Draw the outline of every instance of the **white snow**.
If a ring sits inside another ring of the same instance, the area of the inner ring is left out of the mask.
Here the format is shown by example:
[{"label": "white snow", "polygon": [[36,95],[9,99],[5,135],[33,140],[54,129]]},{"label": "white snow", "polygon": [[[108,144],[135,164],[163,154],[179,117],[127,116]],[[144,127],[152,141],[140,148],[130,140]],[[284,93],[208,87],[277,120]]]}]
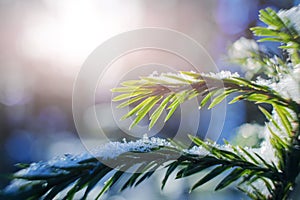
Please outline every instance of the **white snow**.
[{"label": "white snow", "polygon": [[222,79],[236,77],[240,77],[240,76],[237,72],[233,73],[229,71],[221,71],[217,73],[209,72],[211,73],[201,73],[201,76],[205,76],[214,78],[218,79]]},{"label": "white snow", "polygon": [[[164,146],[169,147],[174,147],[171,143],[164,139],[154,137],[150,138],[145,135],[141,140],[127,142],[124,138],[123,142],[110,142],[99,148],[94,150],[95,155],[100,158],[105,159],[115,159],[120,155],[126,152],[148,152],[155,148]],[[40,162],[31,164],[27,169],[23,169],[16,173],[17,176],[40,176],[57,175],[67,173],[67,171],[63,170],[56,170],[56,167],[69,167],[78,165],[78,162],[82,161],[93,157],[89,154],[71,155],[70,154],[55,158],[46,162]],[[268,161],[272,158],[275,158],[272,152],[268,146],[263,145],[261,149],[255,149],[247,148],[247,151],[252,154],[256,152]],[[4,191],[8,193],[12,193],[18,190],[26,185],[31,182],[21,179],[14,179],[10,185],[6,187]],[[200,146],[191,147],[193,148],[182,150],[186,153],[195,155],[204,156],[211,154],[206,149]],[[221,145],[214,143],[213,146],[227,151],[233,151],[231,145]],[[243,155],[242,151],[239,153]]]},{"label": "white snow", "polygon": [[246,73],[246,78],[252,78],[253,75],[258,71],[259,71],[262,66],[260,64],[254,57],[255,53],[259,52],[259,45],[254,41],[256,40],[248,39],[243,37],[238,40],[229,48],[228,53],[228,59],[231,61],[235,62],[237,61],[243,63],[241,66],[242,68]]},{"label": "white snow", "polygon": [[300,103],[300,70],[297,69],[299,68],[296,68],[292,70],[291,74],[282,74],[279,81],[277,82],[267,79],[268,80],[259,77],[256,82],[257,84],[267,86],[271,88],[277,92],[283,97],[289,99],[291,99],[299,103]]},{"label": "white snow", "polygon": [[[159,75],[156,71],[147,77],[151,78],[171,84],[178,84],[198,82],[200,80],[191,76],[181,73],[162,73]],[[233,73],[229,71],[219,71],[221,72],[213,73],[214,72],[206,73],[200,73],[198,74],[205,77],[209,77],[217,79],[222,79],[236,77],[240,77],[238,73],[237,72]],[[171,77],[177,77],[180,79],[173,78]],[[187,81],[178,80],[181,79],[183,79]],[[196,72],[190,71],[194,73]]]},{"label": "white snow", "polygon": [[286,23],[288,23],[290,27],[293,27],[300,35],[300,6],[295,6],[297,7],[292,7],[291,9],[285,10],[281,10],[278,12],[278,16]]},{"label": "white snow", "polygon": [[[193,78],[193,77],[185,75],[186,74],[178,73],[170,73],[172,72],[166,73],[162,73],[160,74],[156,71],[155,71],[147,77],[151,78],[156,79],[156,80],[165,82],[171,84],[180,84],[187,83],[187,81],[188,81],[192,82],[199,81],[199,80]],[[178,80],[181,79],[185,79],[186,81],[184,81]],[[178,77],[180,79],[171,78],[174,77]]]},{"label": "white snow", "polygon": [[110,142],[99,148],[94,150],[93,154],[97,157],[104,159],[113,159],[126,152],[133,152],[131,151],[138,152],[148,152],[152,150],[150,149],[156,148],[162,146],[166,146],[173,147],[170,142],[164,139],[152,137],[150,138],[146,135],[144,135],[142,139],[136,141],[132,141],[128,142],[125,140],[122,142]]},{"label": "white snow", "polygon": [[200,146],[194,146],[191,148],[183,151],[189,154],[198,155],[204,156],[209,154],[209,151],[208,151],[204,148]]},{"label": "white snow", "polygon": [[229,52],[228,53],[230,58],[236,59],[240,59],[245,58],[252,57],[253,53],[254,52],[258,52],[259,50],[259,46],[255,41],[255,40],[244,38],[246,37],[241,37],[240,39],[235,42],[234,43],[229,50]]}]

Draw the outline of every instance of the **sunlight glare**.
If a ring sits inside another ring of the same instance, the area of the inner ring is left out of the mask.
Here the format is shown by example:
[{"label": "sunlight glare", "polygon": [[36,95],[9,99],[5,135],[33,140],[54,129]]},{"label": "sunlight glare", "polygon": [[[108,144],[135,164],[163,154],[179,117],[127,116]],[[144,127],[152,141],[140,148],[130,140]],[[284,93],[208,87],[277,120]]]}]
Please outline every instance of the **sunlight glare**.
[{"label": "sunlight glare", "polygon": [[78,66],[82,64],[87,56],[99,45],[104,41],[117,34],[137,27],[139,23],[140,14],[138,1],[134,4],[127,5],[121,1],[92,1],[75,1],[66,0],[62,1],[44,1],[48,10],[42,12],[31,14],[27,21],[23,38],[22,44],[23,51],[28,57],[36,59],[44,59],[51,62],[59,62],[65,64]]}]

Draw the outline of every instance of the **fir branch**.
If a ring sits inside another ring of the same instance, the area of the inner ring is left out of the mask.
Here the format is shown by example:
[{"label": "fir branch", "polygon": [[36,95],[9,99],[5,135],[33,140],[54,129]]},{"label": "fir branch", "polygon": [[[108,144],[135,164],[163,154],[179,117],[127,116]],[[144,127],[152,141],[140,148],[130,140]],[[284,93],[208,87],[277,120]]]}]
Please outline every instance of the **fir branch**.
[{"label": "fir branch", "polygon": [[[232,171],[214,188],[217,190],[223,189],[243,177],[248,178],[250,177],[260,179],[264,178],[274,181],[282,181],[282,173],[275,167],[260,161],[260,158],[255,155],[254,150],[249,151],[242,148],[237,152],[231,152],[231,146],[223,147],[210,143],[204,142],[197,138],[191,138],[200,146],[195,146],[193,149],[185,150],[170,144],[163,140],[153,138],[151,139],[145,138],[141,141],[126,143],[118,143],[121,145],[133,146],[134,151],[130,151],[124,152],[117,156],[105,159],[100,157],[95,158],[86,156],[72,157],[73,162],[70,165],[70,157],[67,155],[59,166],[55,160],[43,163],[32,164],[28,167],[16,173],[14,177],[15,179],[10,186],[1,192],[2,198],[11,199],[29,199],[36,198],[51,199],[55,197],[63,199],[68,199],[79,198],[76,194],[82,189],[85,191],[81,199],[87,199],[92,189],[97,187],[97,183],[104,180],[106,181],[97,198],[101,196],[118,182],[119,179],[129,177],[125,183],[119,187],[120,191],[129,187],[136,186],[151,176],[160,167],[170,163],[164,167],[168,169],[162,182],[162,188],[164,187],[171,173],[176,171],[176,179],[193,175],[202,171],[208,171],[208,174],[192,186],[190,190],[193,190],[226,171]],[[129,174],[125,171],[133,167],[137,169],[135,173]],[[151,148],[143,149],[150,144]],[[146,150],[148,156],[143,156]],[[102,164],[109,162],[109,166]],[[114,152],[118,149],[110,149]],[[111,174],[109,178],[105,177],[109,174]],[[241,186],[244,181],[239,182]],[[203,151],[204,147],[208,152]],[[65,190],[64,194],[60,193]],[[158,146],[157,141],[160,141]]]},{"label": "fir branch", "polygon": [[257,44],[256,40],[248,39],[243,37],[238,40],[232,44],[228,51],[227,60],[231,63],[237,64],[242,67],[245,72],[245,77],[250,80],[255,79],[256,77],[264,74],[269,78],[275,81],[279,81],[282,74],[287,74],[291,72],[291,68],[290,64],[284,61],[286,55],[279,55]]},{"label": "fir branch", "polygon": [[[267,103],[273,105],[284,106],[293,110],[295,110],[296,103],[289,99],[285,99],[274,90],[266,86],[259,85],[254,82],[241,78],[236,75],[232,76],[229,72],[222,72],[219,74],[204,74],[192,72],[181,72],[178,74],[161,74],[160,76],[142,77],[140,80],[130,81],[130,85],[126,82],[123,83],[123,87],[113,89],[112,92],[119,92],[124,93],[114,98],[113,101],[125,101],[118,106],[120,107],[136,105],[132,110],[122,117],[122,119],[126,119],[132,116],[136,115],[135,119],[132,123],[130,127],[131,128],[143,119],[153,108],[155,104],[159,104],[150,117],[151,122],[150,123],[149,128],[153,127],[153,126],[162,113],[163,110],[170,110],[164,120],[167,121],[178,107],[184,102],[195,97],[201,97],[202,101],[200,102],[199,109],[205,105],[211,100],[209,108],[212,108],[221,102],[232,93],[239,94],[230,103],[242,100],[246,100],[258,103]],[[224,74],[230,75],[227,78]]]},{"label": "fir branch", "polygon": [[[265,23],[269,27],[254,27],[249,30],[253,31],[254,35],[265,37],[257,41],[261,42],[269,41],[282,43],[281,44],[280,48],[290,50],[290,54],[292,61],[294,65],[300,63],[299,51],[300,45],[300,39],[299,34],[300,36],[299,28],[296,26],[299,26],[298,21],[300,13],[299,8],[293,8],[288,11],[281,11],[277,14],[275,11],[270,8],[265,9],[260,11],[260,20]],[[295,15],[291,19],[291,12],[293,12],[292,15]]]}]

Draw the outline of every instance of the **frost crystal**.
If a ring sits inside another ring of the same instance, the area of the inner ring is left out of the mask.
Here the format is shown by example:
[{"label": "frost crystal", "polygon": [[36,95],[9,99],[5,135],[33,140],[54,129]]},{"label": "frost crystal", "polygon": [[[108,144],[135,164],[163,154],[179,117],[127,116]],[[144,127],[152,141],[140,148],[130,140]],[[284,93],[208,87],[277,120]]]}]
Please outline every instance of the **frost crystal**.
[{"label": "frost crystal", "polygon": [[204,156],[209,154],[209,152],[204,148],[200,146],[194,146],[191,148],[183,151],[189,154]]},{"label": "frost crystal", "polygon": [[97,157],[104,159],[110,159],[115,158],[122,154],[126,152],[148,152],[155,148],[162,146],[167,146],[172,147],[172,146],[167,140],[159,138],[155,138],[155,137],[150,138],[145,135],[144,135],[143,139],[142,139],[135,141],[126,142],[126,139],[122,142],[112,142],[108,143],[101,147],[95,150],[94,151],[94,155]]},{"label": "frost crystal", "polygon": [[299,82],[295,80],[292,76],[286,76],[286,77],[281,80],[281,81],[276,84],[274,84],[274,89],[280,93],[283,97],[290,98],[299,103],[300,103],[300,91]]},{"label": "frost crystal", "polygon": [[[156,72],[155,70],[151,75],[147,76],[150,78],[154,78],[154,79],[168,83],[174,84],[178,84],[187,83],[187,81],[189,81],[194,82],[198,80],[193,78],[194,77],[189,76],[179,73],[164,73],[158,74],[157,70]],[[184,81],[180,79],[184,79],[186,81]],[[179,79],[176,79],[177,78]]]},{"label": "frost crystal", "polygon": [[206,76],[218,79],[222,79],[236,77],[240,77],[238,73],[237,72],[233,73],[229,71],[221,71],[217,73],[211,73],[213,72],[207,73],[201,73],[202,76]]},{"label": "frost crystal", "polygon": [[[182,73],[163,73],[159,75],[155,70],[148,78],[156,79],[158,81],[167,83],[171,84],[175,84],[190,83],[199,81],[199,79],[187,75]],[[229,71],[219,71],[221,72],[213,73],[214,72],[206,73],[200,73],[201,76],[214,78],[218,79],[222,79],[236,77],[240,77],[238,73],[237,72],[233,73]],[[194,73],[196,72],[190,71]]]},{"label": "frost crystal", "polygon": [[281,76],[279,81],[277,82],[275,82],[271,80],[267,80],[259,77],[256,82],[257,84],[267,86],[271,88],[277,92],[285,98],[289,98],[299,103],[300,103],[300,71],[298,68],[294,68],[293,72],[291,74],[283,75]]}]

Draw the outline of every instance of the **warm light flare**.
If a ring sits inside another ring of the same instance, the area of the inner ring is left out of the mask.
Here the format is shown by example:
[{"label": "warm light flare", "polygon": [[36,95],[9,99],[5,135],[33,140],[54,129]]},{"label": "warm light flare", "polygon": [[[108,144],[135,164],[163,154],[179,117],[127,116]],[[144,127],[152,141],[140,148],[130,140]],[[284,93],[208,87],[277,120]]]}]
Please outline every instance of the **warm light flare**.
[{"label": "warm light flare", "polygon": [[[35,14],[28,17],[25,22],[26,26],[22,40],[22,49],[26,56],[35,59],[40,59],[78,66],[82,64],[87,56],[99,45],[106,40],[117,34],[138,26],[140,15],[140,9],[139,4],[130,4],[130,6],[118,1],[118,5],[115,1],[70,1],[66,0],[57,2],[51,1],[46,1],[47,11],[40,12],[40,14]],[[71,69],[65,69],[66,72]]]}]

